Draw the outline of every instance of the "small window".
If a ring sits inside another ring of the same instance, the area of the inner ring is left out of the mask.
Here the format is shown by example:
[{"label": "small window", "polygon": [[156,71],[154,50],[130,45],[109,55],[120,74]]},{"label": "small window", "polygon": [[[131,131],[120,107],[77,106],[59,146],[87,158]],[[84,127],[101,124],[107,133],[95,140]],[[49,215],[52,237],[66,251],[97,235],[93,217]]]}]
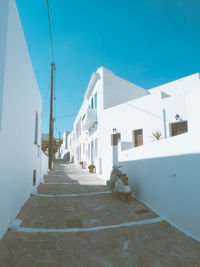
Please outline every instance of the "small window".
[{"label": "small window", "polygon": [[86,115],[85,113],[82,118],[82,122],[83,121]]},{"label": "small window", "polygon": [[91,109],[95,108],[94,107],[94,101],[92,96],[91,101]]},{"label": "small window", "polygon": [[38,144],[38,114],[36,111],[35,118],[35,130],[34,143],[37,144]]},{"label": "small window", "polygon": [[134,130],[133,134],[134,136],[134,145],[135,147],[140,146],[144,145],[143,144],[143,129],[137,129],[139,130]]},{"label": "small window", "polygon": [[171,136],[174,136],[188,132],[188,128],[187,121],[185,121],[181,122],[171,123]]},{"label": "small window", "polygon": [[33,173],[33,186],[37,185],[36,184],[36,170],[34,168]]},{"label": "small window", "polygon": [[97,109],[97,93],[95,93],[95,109]]}]

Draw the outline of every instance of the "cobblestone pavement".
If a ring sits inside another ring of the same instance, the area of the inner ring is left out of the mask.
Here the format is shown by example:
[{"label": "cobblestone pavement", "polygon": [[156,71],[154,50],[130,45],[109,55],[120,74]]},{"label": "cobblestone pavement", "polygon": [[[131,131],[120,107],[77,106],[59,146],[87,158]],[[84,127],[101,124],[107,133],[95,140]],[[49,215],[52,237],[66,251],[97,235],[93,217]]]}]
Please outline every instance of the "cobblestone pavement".
[{"label": "cobblestone pavement", "polygon": [[[12,230],[8,230],[4,238],[0,242],[0,267],[33,267],[80,267],[130,267],[134,266],[141,267],[146,267],[177,266],[184,267],[200,266],[200,243],[188,237],[170,225],[165,220],[160,222],[107,229],[81,232],[78,230],[75,232],[55,232],[45,233],[21,232]],[[120,200],[111,194],[104,194],[73,196],[58,196],[64,194],[76,194],[94,192],[103,192],[107,190],[104,181],[92,174],[88,174],[86,170],[82,170],[72,165],[65,165],[61,163],[54,166],[54,170],[49,173],[45,178],[45,184],[40,184],[37,190],[37,194],[48,195],[58,195],[54,197],[32,195],[27,202],[22,208],[17,218],[22,220],[20,227],[31,228],[53,229],[57,230],[62,229],[82,229],[102,226],[115,225],[133,221],[138,222],[159,217],[153,211],[135,199],[131,199],[126,202]]]}]

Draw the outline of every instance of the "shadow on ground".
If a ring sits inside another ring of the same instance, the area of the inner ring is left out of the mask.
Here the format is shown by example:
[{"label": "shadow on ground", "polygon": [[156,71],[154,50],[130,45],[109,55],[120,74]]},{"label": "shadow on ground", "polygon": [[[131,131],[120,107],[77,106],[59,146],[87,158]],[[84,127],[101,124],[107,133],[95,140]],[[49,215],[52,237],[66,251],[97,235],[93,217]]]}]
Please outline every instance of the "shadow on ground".
[{"label": "shadow on ground", "polygon": [[[199,266],[200,258],[200,243],[191,239],[164,221],[152,224],[140,225],[88,232],[64,233],[28,233],[8,231],[5,236],[0,242],[0,266],[5,267],[9,266],[22,267],[32,266],[41,267],[72,267],[99,267],[103,266],[114,267],[120,267],[173,266]],[[54,170],[45,177],[45,183],[53,182],[54,183],[66,182],[74,184],[41,184],[38,188],[38,193],[52,195],[57,195],[57,197],[49,198],[32,195],[21,210],[18,216],[23,222],[21,226],[29,228],[31,227],[40,228],[55,228],[59,229],[68,228],[84,228],[108,225],[113,225],[131,221],[140,221],[157,217],[155,213],[137,200],[132,198],[128,202],[124,202],[111,194],[101,194],[71,197],[59,197],[58,194],[101,192],[107,190],[102,180],[94,175],[90,175],[84,170],[79,169],[73,165],[64,165],[63,162],[55,165]]]}]

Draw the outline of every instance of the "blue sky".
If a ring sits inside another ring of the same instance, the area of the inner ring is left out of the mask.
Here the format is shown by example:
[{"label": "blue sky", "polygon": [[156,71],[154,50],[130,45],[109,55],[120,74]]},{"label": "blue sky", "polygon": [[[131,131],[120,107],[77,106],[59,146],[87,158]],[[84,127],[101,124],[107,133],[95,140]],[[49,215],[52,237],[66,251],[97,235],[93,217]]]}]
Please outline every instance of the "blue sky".
[{"label": "blue sky", "polygon": [[[82,103],[84,94],[92,74],[100,65],[109,69],[119,76],[146,89],[154,87],[200,71],[200,12],[200,0],[120,0],[104,0],[100,1],[82,0],[77,1],[59,0],[49,0],[56,68],[56,80],[55,88],[56,94],[55,115],[56,119],[55,136],[58,136],[58,131],[72,130],[74,119]],[[48,132],[49,114],[49,98],[51,53],[50,46],[46,0],[30,0],[26,1],[16,0],[21,20],[43,101],[43,133]]]}]

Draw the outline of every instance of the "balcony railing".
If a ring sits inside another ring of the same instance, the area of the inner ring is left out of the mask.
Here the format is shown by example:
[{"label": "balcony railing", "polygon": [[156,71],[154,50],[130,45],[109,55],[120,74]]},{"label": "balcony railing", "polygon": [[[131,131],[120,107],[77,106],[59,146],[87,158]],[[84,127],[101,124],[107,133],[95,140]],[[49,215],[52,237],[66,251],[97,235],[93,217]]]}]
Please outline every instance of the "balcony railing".
[{"label": "balcony railing", "polygon": [[82,129],[85,131],[87,131],[93,126],[97,123],[97,111],[94,109],[87,109],[86,113],[82,121]]}]

